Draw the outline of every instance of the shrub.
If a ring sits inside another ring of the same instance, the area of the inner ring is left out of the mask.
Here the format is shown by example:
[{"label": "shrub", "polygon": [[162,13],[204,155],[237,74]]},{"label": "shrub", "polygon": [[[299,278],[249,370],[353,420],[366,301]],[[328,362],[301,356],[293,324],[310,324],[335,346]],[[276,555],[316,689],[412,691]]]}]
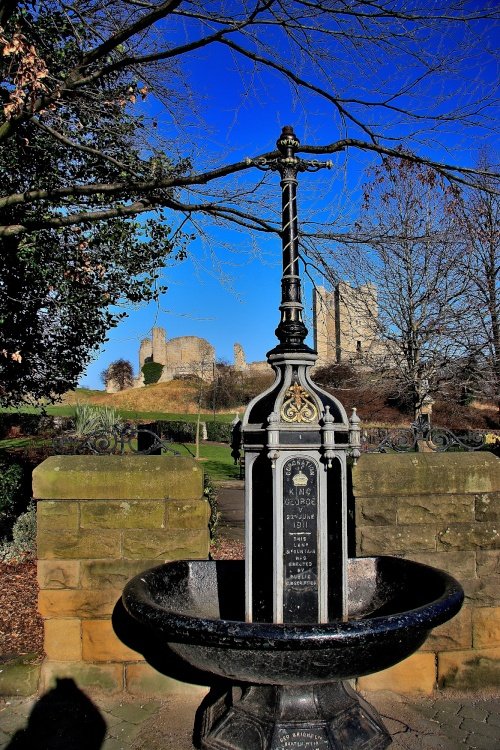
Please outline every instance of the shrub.
[{"label": "shrub", "polygon": [[211,512],[208,525],[209,527],[210,537],[212,541],[216,541],[218,534],[218,528],[220,520],[220,513],[217,499],[218,495],[217,490],[210,477],[206,472],[204,475],[204,494],[209,504]]},{"label": "shrub", "polygon": [[206,425],[207,434],[207,438],[209,441],[229,443],[231,439],[231,429],[232,425],[228,423],[214,422],[207,422]]},{"label": "shrub", "polygon": [[0,460],[0,538],[6,535],[9,531],[13,520],[22,498],[22,488],[23,472],[22,467],[16,464],[7,465],[9,463]]},{"label": "shrub", "polygon": [[99,407],[86,404],[77,404],[75,411],[74,428],[74,432],[79,436],[85,436],[101,431],[110,432],[114,429],[119,429],[121,425],[121,419],[117,411],[111,407]]},{"label": "shrub", "polygon": [[34,559],[36,555],[36,505],[32,502],[28,507],[27,511],[21,514],[14,523],[12,530],[12,541],[0,543],[0,558],[5,561]]},{"label": "shrub", "polygon": [[166,439],[181,443],[194,443],[196,438],[196,425],[194,422],[174,421],[157,421],[157,434]]},{"label": "shrub", "polygon": [[0,438],[5,438],[9,436],[13,430],[17,430],[19,434],[27,436],[37,435],[42,432],[46,432],[53,429],[54,419],[51,415],[37,414],[33,414],[21,412],[9,412],[7,413],[0,413]]},{"label": "shrub", "polygon": [[163,366],[162,364],[150,361],[152,362],[145,362],[142,368],[142,372],[144,377],[144,384],[147,385],[154,384],[158,382],[161,376],[163,370]]}]

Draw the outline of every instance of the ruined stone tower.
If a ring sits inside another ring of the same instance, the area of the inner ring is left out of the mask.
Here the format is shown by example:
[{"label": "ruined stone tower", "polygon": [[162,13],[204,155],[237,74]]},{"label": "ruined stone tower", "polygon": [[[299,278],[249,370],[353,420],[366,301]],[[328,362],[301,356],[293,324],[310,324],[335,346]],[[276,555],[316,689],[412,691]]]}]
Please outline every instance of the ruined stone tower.
[{"label": "ruined stone tower", "polygon": [[143,366],[146,361],[153,361],[165,365],[167,361],[166,340],[166,332],[164,328],[160,327],[152,327],[152,338],[142,339],[139,352],[139,371],[141,371]]},{"label": "ruined stone tower", "polygon": [[213,376],[213,369],[215,361],[215,350],[209,342],[202,338],[194,336],[183,336],[167,340],[164,328],[154,326],[152,330],[152,337],[142,340],[139,351],[139,377],[135,385],[143,385],[142,368],[146,361],[154,361],[164,366],[159,382],[165,382],[179,376],[196,375],[205,380],[211,380]]},{"label": "ruined stone tower", "polygon": [[377,327],[378,311],[376,287],[372,284],[361,285],[355,288],[344,282],[339,282],[332,292],[319,285],[313,292],[313,303],[314,346],[318,354],[317,366],[341,362],[354,363],[363,363],[383,354],[384,348],[377,336]]}]

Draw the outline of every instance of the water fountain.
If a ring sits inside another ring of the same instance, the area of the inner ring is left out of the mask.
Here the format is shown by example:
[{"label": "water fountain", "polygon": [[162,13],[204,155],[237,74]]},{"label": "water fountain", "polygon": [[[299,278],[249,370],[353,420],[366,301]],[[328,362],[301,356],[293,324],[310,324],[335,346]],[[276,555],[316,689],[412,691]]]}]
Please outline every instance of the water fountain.
[{"label": "water fountain", "polygon": [[447,573],[413,562],[392,557],[348,558],[347,479],[348,457],[359,457],[359,420],[354,409],[350,421],[340,402],[314,384],[309,374],[317,354],[304,343],[308,331],[303,323],[299,267],[296,192],[298,171],[316,171],[326,164],[298,159],[299,142],[291,127],[285,127],[277,143],[277,158],[253,162],[258,168],[277,170],[281,176],[283,263],[281,317],[276,333],[280,343],[267,355],[276,375],[274,384],[249,404],[242,423],[245,457],[246,561],[175,561],[150,570],[128,582],[122,597],[130,616],[157,632],[172,651],[193,666],[224,678],[224,686],[213,689],[204,704],[200,747],[205,750],[329,750],[336,748],[379,750],[392,742],[378,714],[346,681],[388,667],[411,655],[424,641],[431,629],[453,617],[462,606],[463,588]]}]

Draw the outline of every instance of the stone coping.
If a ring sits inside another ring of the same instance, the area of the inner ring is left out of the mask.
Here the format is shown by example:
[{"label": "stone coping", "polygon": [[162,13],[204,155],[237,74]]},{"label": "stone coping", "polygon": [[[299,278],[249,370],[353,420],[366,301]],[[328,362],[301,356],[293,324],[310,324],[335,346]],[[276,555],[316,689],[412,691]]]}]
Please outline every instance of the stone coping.
[{"label": "stone coping", "polygon": [[33,495],[35,499],[52,500],[71,500],[94,499],[104,500],[139,499],[150,500],[171,498],[179,500],[198,498],[203,495],[203,470],[200,464],[190,457],[134,455],[127,454],[122,456],[96,456],[92,455],[74,456],[50,456],[33,471]]}]

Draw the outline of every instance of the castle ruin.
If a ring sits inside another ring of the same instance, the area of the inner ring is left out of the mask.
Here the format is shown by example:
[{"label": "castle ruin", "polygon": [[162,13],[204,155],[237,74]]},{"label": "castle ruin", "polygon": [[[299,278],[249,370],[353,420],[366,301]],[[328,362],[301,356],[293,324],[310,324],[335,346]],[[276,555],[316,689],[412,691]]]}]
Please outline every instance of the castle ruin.
[{"label": "castle ruin", "polygon": [[318,353],[317,367],[335,363],[349,363],[366,364],[383,355],[386,350],[377,335],[378,315],[377,292],[376,287],[370,283],[354,287],[345,282],[339,282],[331,292],[321,286],[316,287],[313,294],[313,311],[314,347]]},{"label": "castle ruin", "polygon": [[[317,367],[343,362],[349,363],[368,364],[387,353],[377,334],[378,311],[376,287],[370,283],[355,288],[344,282],[340,282],[331,292],[321,285],[315,288],[313,296],[314,347],[318,354]],[[142,369],[146,362],[153,361],[164,366],[158,382],[167,382],[180,377],[197,376],[207,381],[213,381],[216,364],[215,348],[205,339],[195,336],[182,336],[167,340],[165,328],[154,326],[150,337],[142,340],[139,351],[139,374],[132,387],[141,387],[145,384]],[[234,343],[234,371],[248,374],[270,372],[267,361],[247,362],[242,344]],[[105,387],[108,392],[119,390],[114,381],[110,380]]]},{"label": "castle ruin", "polygon": [[[216,355],[214,347],[205,339],[195,336],[182,336],[167,340],[165,328],[156,326],[152,328],[151,337],[142,339],[139,350],[139,373],[132,386],[136,388],[144,386],[144,378],[142,370],[145,363],[154,362],[162,365],[163,369],[158,382],[167,382],[177,378],[196,376],[210,382],[214,378],[216,363]],[[238,343],[234,343],[234,362],[233,366],[237,371],[250,374],[268,372],[269,368],[267,361],[261,361],[247,363],[243,347]],[[111,378],[106,384],[106,391],[112,393],[120,390],[118,384]]]},{"label": "castle ruin", "polygon": [[168,340],[164,328],[154,326],[152,330],[152,336],[141,341],[139,352],[139,375],[136,386],[143,386],[142,368],[146,362],[155,362],[164,366],[159,382],[167,382],[175,378],[192,375],[196,375],[204,380],[212,381],[215,364],[215,348],[206,340],[196,336],[186,336],[178,337]]}]

